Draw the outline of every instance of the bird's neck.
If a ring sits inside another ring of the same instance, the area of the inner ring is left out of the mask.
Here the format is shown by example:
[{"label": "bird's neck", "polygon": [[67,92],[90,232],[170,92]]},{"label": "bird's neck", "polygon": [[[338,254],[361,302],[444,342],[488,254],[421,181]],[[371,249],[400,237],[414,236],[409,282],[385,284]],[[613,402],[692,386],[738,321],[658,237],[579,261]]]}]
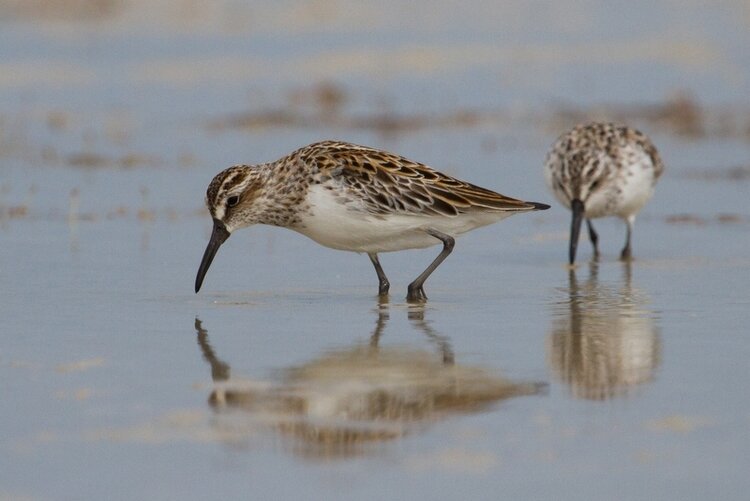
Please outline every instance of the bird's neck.
[{"label": "bird's neck", "polygon": [[310,174],[304,169],[300,169],[282,162],[274,162],[255,166],[262,181],[262,190],[256,202],[257,212],[257,219],[260,224],[288,227],[293,226],[297,221],[297,215],[300,210],[304,210],[304,203],[311,180]]}]

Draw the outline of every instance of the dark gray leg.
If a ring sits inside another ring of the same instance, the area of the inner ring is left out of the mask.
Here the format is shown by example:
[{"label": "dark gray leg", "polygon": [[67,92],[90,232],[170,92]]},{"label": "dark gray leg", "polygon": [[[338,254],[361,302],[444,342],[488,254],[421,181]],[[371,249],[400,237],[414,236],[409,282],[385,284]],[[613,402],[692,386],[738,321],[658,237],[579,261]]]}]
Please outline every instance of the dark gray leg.
[{"label": "dark gray leg", "polygon": [[370,259],[375,268],[378,277],[379,283],[379,295],[384,296],[388,294],[389,290],[390,284],[379,262],[379,259],[376,253],[367,253]]},{"label": "dark gray leg", "polygon": [[423,288],[424,283],[431,274],[445,259],[453,250],[455,242],[454,238],[450,236],[433,229],[427,229],[426,232],[432,236],[442,241],[444,245],[442,251],[424,271],[408,286],[407,301],[412,302],[421,302],[426,300],[427,298]]},{"label": "dark gray leg", "polygon": [[631,237],[635,219],[635,215],[631,215],[626,219],[627,227],[626,242],[624,247],[622,250],[620,258],[623,261],[627,261],[632,259],[631,246]]},{"label": "dark gray leg", "polygon": [[586,219],[589,235],[590,240],[593,246],[594,252],[594,259],[599,259],[598,239],[598,235],[596,232],[590,219]]}]

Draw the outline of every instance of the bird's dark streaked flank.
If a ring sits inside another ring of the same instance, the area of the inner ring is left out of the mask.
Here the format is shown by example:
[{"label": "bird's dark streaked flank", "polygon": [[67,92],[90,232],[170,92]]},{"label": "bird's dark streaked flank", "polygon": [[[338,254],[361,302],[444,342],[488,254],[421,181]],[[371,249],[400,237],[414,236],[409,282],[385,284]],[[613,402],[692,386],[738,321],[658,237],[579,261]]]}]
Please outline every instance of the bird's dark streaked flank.
[{"label": "bird's dark streaked flank", "polygon": [[652,196],[656,182],[664,170],[663,163],[653,143],[642,133],[630,127],[606,123],[589,123],[575,127],[558,138],[546,158],[544,172],[548,187],[560,202],[572,211],[569,247],[569,261],[571,265],[575,262],[577,245],[582,221],[586,220],[590,239],[594,249],[594,257],[598,257],[598,237],[591,220],[599,217],[616,216],[624,219],[627,225],[626,242],[620,254],[622,260],[631,259],[631,237],[636,215]]},{"label": "bird's dark streaked flank", "polygon": [[412,302],[426,300],[423,283],[453,249],[455,236],[500,220],[515,213],[548,209],[549,205],[517,200],[459,180],[397,155],[366,147],[342,142],[326,141],[308,145],[272,163],[233,166],[217,174],[207,188],[206,203],[213,219],[213,231],[198,271],[195,287],[197,293],[219,247],[235,230],[255,224],[268,224],[292,229],[327,247],[368,254],[378,276],[380,296],[389,292],[389,282],[379,262],[378,253],[428,247],[442,242],[443,249],[434,261],[409,285],[407,299]]}]

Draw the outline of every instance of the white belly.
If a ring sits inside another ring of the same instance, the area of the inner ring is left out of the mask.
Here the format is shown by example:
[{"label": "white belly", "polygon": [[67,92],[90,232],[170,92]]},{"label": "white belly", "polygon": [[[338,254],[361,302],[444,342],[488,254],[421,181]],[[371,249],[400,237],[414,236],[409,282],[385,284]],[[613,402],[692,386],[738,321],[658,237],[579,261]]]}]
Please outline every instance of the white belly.
[{"label": "white belly", "polygon": [[638,213],[653,194],[655,181],[653,166],[650,159],[644,157],[639,161],[628,165],[620,175],[614,179],[611,188],[601,193],[594,193],[586,202],[586,213],[587,217],[595,218],[607,216],[618,216],[625,219]]},{"label": "white belly", "polygon": [[306,200],[311,208],[310,213],[301,216],[299,224],[291,229],[307,236],[322,245],[332,248],[357,252],[377,253],[428,247],[442,242],[425,231],[430,228],[451,236],[455,236],[479,227],[487,225],[505,218],[515,212],[478,212],[458,215],[454,217],[438,216],[402,215],[398,214],[382,216],[368,214],[362,207],[346,206],[334,198],[329,191],[319,186],[312,186]]}]

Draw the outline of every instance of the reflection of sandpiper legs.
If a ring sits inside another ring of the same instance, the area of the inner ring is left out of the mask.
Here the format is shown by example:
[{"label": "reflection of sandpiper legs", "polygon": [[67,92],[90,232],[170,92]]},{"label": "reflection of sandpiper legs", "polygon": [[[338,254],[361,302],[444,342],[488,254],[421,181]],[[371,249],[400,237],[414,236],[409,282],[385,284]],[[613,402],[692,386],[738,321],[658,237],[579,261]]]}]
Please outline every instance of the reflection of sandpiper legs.
[{"label": "reflection of sandpiper legs", "polygon": [[632,292],[632,285],[631,287],[632,279],[632,259],[628,259],[623,261],[623,273],[625,289],[628,293],[630,296]]},{"label": "reflection of sandpiper legs", "polygon": [[380,304],[378,310],[378,315],[375,328],[370,338],[370,345],[373,349],[377,349],[379,342],[381,336],[384,330],[385,326],[387,322],[390,317],[387,308],[388,304],[386,300],[385,302]]},{"label": "reflection of sandpiper legs", "polygon": [[448,337],[438,334],[429,324],[424,317],[424,307],[409,309],[408,317],[416,328],[420,330],[432,341],[437,345],[442,356],[443,363],[447,365],[453,365],[455,360],[453,351]]},{"label": "reflection of sandpiper legs", "polygon": [[[441,354],[443,363],[447,365],[454,365],[454,354],[448,337],[438,334],[429,324],[424,317],[425,309],[423,305],[411,305],[408,310],[407,317],[415,328],[420,331],[431,341],[436,344]],[[378,304],[376,326],[370,338],[370,346],[377,349],[381,337],[384,331],[386,324],[390,317],[388,309],[389,304],[387,298],[381,298]]]}]

